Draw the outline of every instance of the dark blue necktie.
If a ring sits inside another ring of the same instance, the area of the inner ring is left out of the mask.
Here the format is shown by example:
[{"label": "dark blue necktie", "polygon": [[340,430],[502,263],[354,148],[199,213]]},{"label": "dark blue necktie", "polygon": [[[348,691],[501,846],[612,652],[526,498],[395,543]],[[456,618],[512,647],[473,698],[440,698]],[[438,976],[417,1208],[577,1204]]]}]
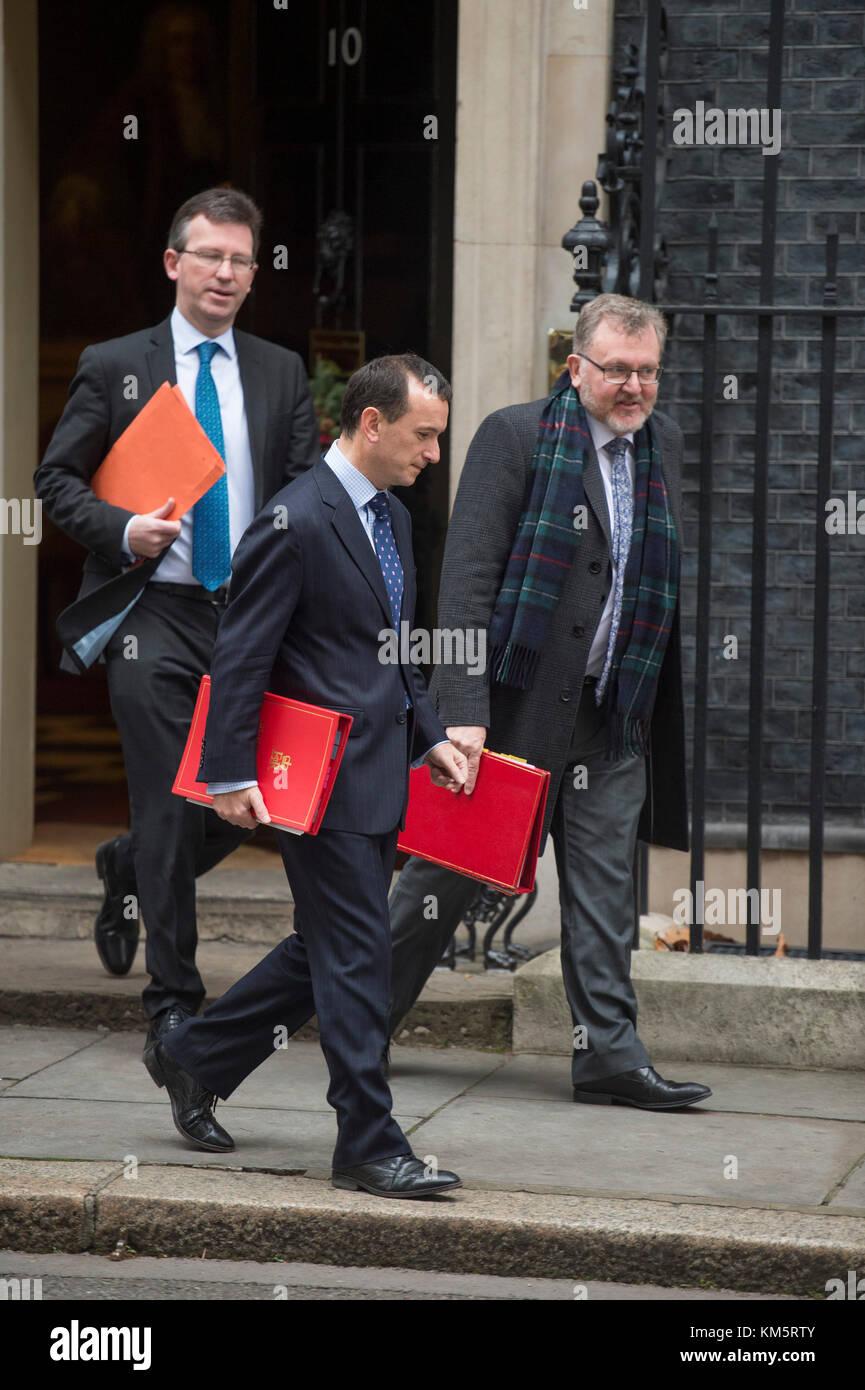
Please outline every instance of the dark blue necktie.
[{"label": "dark blue necktie", "polygon": [[[216,590],[230,578],[231,554],[227,474],[223,474],[193,507],[193,551],[192,568],[195,578],[209,591]],[[211,360],[220,346],[212,341],[198,344],[200,364],[196,382],[195,408],[196,417],[213,445],[224,459],[225,449],[218,395],[211,371]]]},{"label": "dark blue necktie", "polygon": [[374,516],[373,532],[375,548],[387,590],[395,629],[399,627],[404,581],[403,572],[392,529],[389,498],[386,491],[378,491],[368,504]]}]

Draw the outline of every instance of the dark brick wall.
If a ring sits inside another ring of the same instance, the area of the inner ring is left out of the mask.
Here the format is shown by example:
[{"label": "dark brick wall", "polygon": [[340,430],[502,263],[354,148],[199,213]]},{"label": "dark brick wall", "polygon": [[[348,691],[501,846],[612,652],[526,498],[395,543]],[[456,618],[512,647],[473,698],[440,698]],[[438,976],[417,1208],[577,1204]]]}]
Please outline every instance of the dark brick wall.
[{"label": "dark brick wall", "polygon": [[[663,90],[668,163],[659,220],[670,254],[669,304],[703,300],[708,218],[714,210],[719,224],[719,297],[722,304],[758,302],[764,160],[761,148],[686,147],[673,144],[673,112],[699,101],[720,109],[765,107],[769,12],[756,0],[666,0],[670,52]],[[865,304],[865,0],[788,0],[786,14],[775,289],[776,303],[821,304],[827,223],[834,214],[839,230],[839,303]],[[769,469],[767,708],[763,753],[766,821],[804,821],[809,803],[811,672],[820,318],[816,315],[775,319]],[[752,499],[757,350],[757,318],[744,315],[720,319],[714,450],[715,465],[707,818],[716,821],[743,819],[746,799]],[[831,537],[831,596],[827,781],[827,820],[865,827],[865,535]],[[669,346],[658,405],[676,416],[686,435],[684,602],[687,698],[692,704],[700,411],[702,319],[679,315]],[[865,496],[865,311],[861,318],[839,320],[832,491],[845,498],[849,488]],[[616,0],[616,54],[641,35],[644,6],[640,0]],[[732,373],[738,377],[738,401],[723,400],[723,377]],[[739,637],[739,660],[723,659],[724,635]]]}]

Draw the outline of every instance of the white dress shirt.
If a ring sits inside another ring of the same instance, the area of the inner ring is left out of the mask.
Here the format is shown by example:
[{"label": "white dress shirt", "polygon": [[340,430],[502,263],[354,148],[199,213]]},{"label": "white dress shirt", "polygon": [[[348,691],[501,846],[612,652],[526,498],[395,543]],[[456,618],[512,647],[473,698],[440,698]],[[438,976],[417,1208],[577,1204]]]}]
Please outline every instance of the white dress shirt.
[{"label": "white dress shirt", "polygon": [[[191,324],[175,306],[170,322],[174,346],[177,382],[191,411],[195,415],[195,392],[200,360],[196,347],[203,342],[215,342],[220,348],[212,357],[211,372],[218,396],[224,441],[229,503],[230,542],[232,554],[255,514],[254,476],[245,406],[232,327],[214,339],[209,339]],[[192,571],[192,554],[193,508],[182,517],[180,534],[160,564],[155,578],[160,582],[195,584],[199,583]],[[132,561],[127,539],[130,522],[124,532],[123,546]]]}]

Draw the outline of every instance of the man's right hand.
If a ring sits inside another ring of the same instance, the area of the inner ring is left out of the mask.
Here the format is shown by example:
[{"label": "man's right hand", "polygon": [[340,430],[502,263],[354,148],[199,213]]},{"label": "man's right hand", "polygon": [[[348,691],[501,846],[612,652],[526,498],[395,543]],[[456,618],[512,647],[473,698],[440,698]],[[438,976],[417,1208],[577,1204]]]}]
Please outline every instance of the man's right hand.
[{"label": "man's right hand", "polygon": [[445,729],[449,740],[467,758],[468,764],[467,779],[463,790],[465,795],[470,795],[474,789],[477,777],[480,756],[484,746],[486,737],[486,729],[482,726],[453,726]]},{"label": "man's right hand", "polygon": [[169,498],[161,507],[149,513],[135,515],[129,525],[127,536],[127,543],[132,554],[137,557],[155,558],[180,534],[181,522],[164,520],[174,508],[175,498]]},{"label": "man's right hand", "polygon": [[260,823],[270,824],[271,818],[266,808],[258,785],[239,790],[215,795],[213,801],[214,809],[219,817],[235,825],[245,828],[253,828]]}]

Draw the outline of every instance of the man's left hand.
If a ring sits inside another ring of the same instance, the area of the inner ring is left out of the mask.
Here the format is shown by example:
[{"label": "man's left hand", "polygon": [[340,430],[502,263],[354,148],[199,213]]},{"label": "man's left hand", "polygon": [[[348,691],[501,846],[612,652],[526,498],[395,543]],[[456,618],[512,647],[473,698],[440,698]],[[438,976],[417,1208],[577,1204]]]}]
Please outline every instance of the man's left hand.
[{"label": "man's left hand", "polygon": [[430,768],[431,779],[436,785],[458,793],[466,783],[468,766],[466,758],[454,745],[448,742],[436,746],[427,753],[424,760]]}]

